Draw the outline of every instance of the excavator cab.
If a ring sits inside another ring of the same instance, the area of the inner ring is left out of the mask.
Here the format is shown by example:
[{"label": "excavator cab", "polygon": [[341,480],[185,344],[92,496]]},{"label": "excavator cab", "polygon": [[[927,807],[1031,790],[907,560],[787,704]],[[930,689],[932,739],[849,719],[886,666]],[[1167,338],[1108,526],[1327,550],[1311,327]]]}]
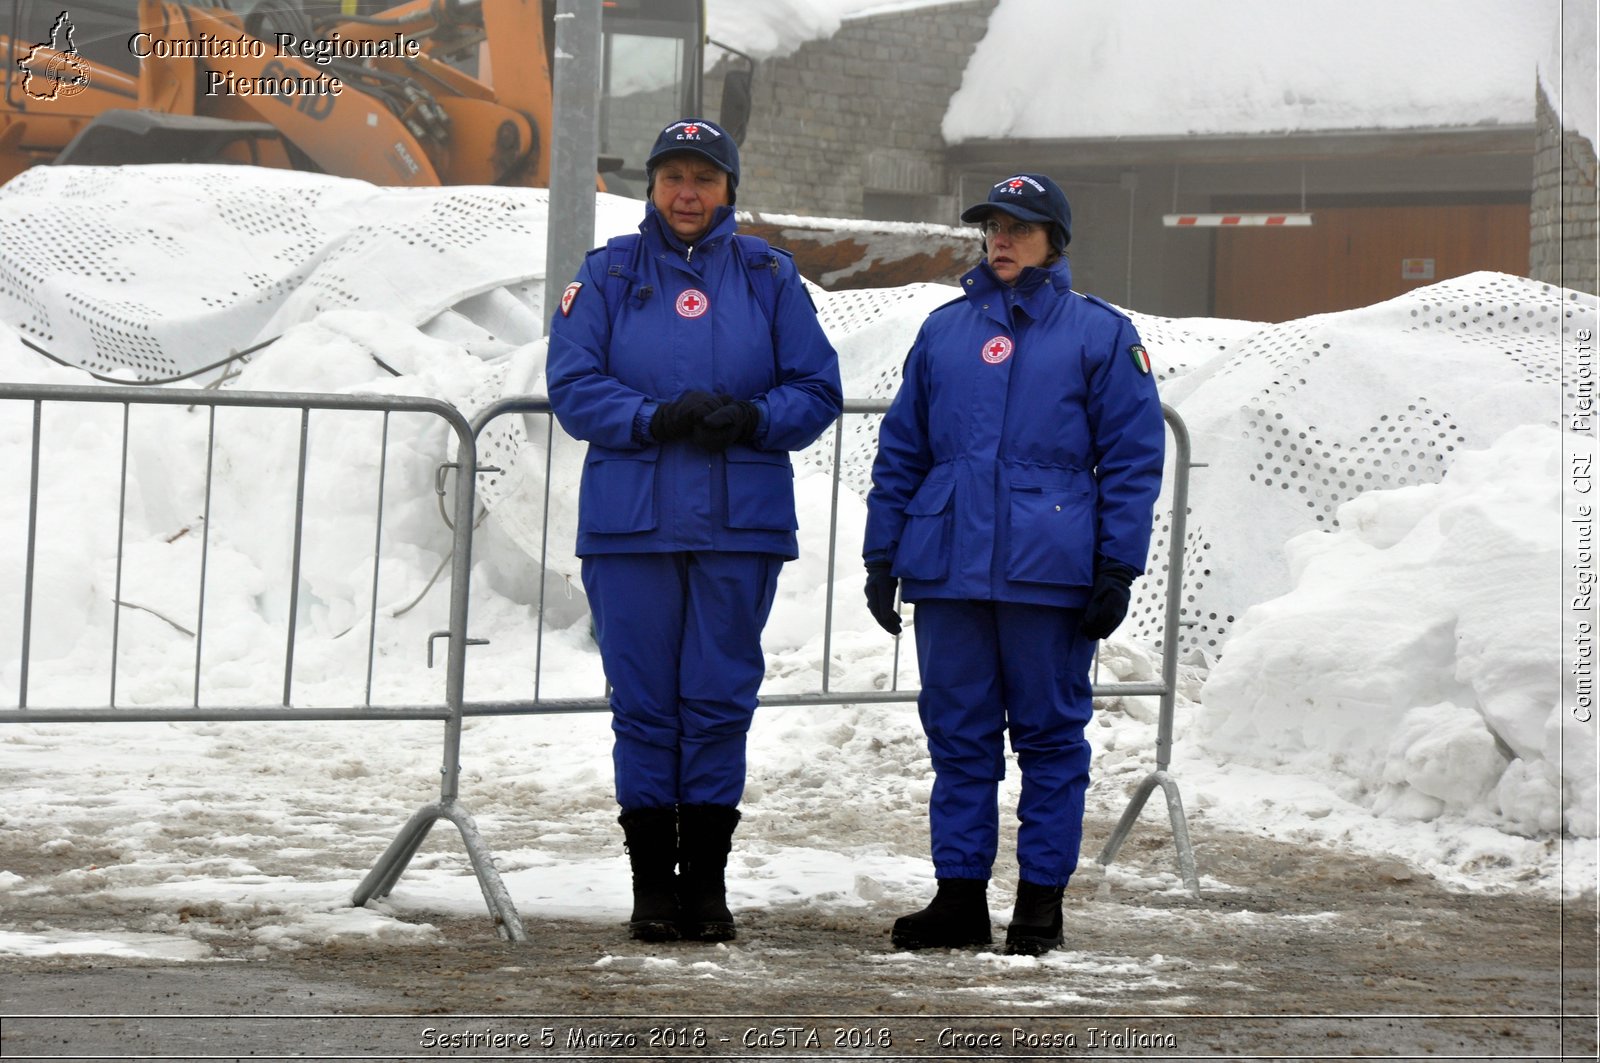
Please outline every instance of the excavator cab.
[{"label": "excavator cab", "polygon": [[601,81],[599,124],[600,168],[609,191],[642,199],[645,185],[644,161],[663,125],[677,118],[701,113],[703,20],[701,0],[605,0],[602,6]]}]

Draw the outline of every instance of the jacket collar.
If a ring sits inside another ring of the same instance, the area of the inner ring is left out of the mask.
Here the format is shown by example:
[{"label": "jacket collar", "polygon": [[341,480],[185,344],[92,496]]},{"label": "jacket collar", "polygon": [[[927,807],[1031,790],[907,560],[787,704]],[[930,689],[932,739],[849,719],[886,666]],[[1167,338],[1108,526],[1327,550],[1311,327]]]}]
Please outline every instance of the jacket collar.
[{"label": "jacket collar", "polygon": [[1022,272],[1014,286],[1008,285],[995,276],[986,258],[962,277],[962,288],[967,299],[980,309],[988,305],[988,316],[1009,326],[1009,306],[1018,306],[1034,321],[1046,315],[1055,300],[1071,291],[1070,264],[1064,255],[1050,267],[1028,267]]},{"label": "jacket collar", "polygon": [[691,247],[696,251],[733,234],[736,228],[733,209],[726,205],[717,207],[714,212],[711,227],[691,246],[676,235],[652,202],[647,202],[645,216],[638,229],[647,237],[654,237],[683,257],[688,258]]}]

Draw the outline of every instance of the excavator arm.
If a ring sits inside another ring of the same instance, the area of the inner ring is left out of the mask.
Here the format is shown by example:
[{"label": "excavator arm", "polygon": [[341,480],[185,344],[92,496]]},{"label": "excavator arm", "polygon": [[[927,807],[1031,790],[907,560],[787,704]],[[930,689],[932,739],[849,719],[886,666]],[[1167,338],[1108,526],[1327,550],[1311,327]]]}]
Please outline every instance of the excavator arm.
[{"label": "excavator arm", "polygon": [[[363,17],[340,16],[317,19],[316,30],[324,39],[345,42],[389,42],[401,35],[417,41],[425,59],[410,61],[383,58],[372,60],[373,68],[438,87],[437,100],[457,122],[461,165],[470,167],[488,151],[496,167],[518,171],[515,183],[544,188],[549,182],[549,159],[545,146],[553,119],[547,12],[545,0],[411,0],[377,14]],[[463,74],[453,61],[468,56],[477,64],[479,78]],[[445,183],[507,183],[483,180],[463,171],[461,177],[445,176]],[[493,107],[519,115],[527,127],[505,128],[504,115]]]},{"label": "excavator arm", "polygon": [[[54,45],[22,44],[16,32],[0,39],[0,56],[50,71],[72,91],[70,99],[30,99],[9,88],[0,115],[0,180],[40,161],[105,160],[107,138],[125,162],[195,159],[201,142],[230,159],[315,169],[385,185],[498,184],[541,186],[548,182],[548,163],[541,145],[552,118],[541,0],[416,0],[376,16],[315,23],[315,37],[300,36],[209,4],[138,0],[136,22],[129,23],[128,48],[139,60],[136,76],[81,57],[59,30],[52,29]],[[443,53],[465,48],[476,36],[498,73],[492,86],[446,62]],[[143,113],[137,120],[111,113],[131,108]]]}]

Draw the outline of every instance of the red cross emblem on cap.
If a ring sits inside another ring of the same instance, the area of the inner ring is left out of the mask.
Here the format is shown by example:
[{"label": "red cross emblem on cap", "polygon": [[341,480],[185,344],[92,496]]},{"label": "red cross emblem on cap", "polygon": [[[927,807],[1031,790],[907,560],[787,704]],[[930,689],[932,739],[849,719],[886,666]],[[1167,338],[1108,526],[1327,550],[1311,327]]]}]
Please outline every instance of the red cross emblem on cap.
[{"label": "red cross emblem on cap", "polygon": [[1009,183],[1013,189],[1020,188],[1023,182],[1019,179],[1012,179]]},{"label": "red cross emblem on cap", "polygon": [[695,289],[687,289],[676,299],[676,309],[680,316],[691,319],[701,317],[708,309],[709,303],[705,294]]},{"label": "red cross emblem on cap", "polygon": [[989,364],[999,364],[1004,362],[1011,354],[1013,350],[1013,342],[1008,336],[999,335],[986,342],[983,346],[981,353],[984,361]]},{"label": "red cross emblem on cap", "polygon": [[694,136],[698,135],[699,129],[698,125],[691,124],[685,127],[684,132],[686,136]]}]

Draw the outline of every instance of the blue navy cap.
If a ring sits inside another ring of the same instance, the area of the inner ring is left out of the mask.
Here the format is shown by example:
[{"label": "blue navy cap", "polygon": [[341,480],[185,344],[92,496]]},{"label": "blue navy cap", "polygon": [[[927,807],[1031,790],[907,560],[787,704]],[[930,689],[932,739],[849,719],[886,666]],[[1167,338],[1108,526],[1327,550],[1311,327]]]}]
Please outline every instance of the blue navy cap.
[{"label": "blue navy cap", "polygon": [[1053,180],[1046,175],[1021,173],[995,183],[985,201],[967,208],[960,216],[961,221],[970,223],[982,221],[991,212],[999,210],[1025,221],[1051,224],[1056,228],[1051,236],[1057,251],[1064,251],[1071,238],[1071,210],[1065,194]]},{"label": "blue navy cap", "polygon": [[740,172],[738,147],[733,138],[713,122],[697,118],[684,118],[669,125],[661,131],[646,161],[646,171],[653,171],[659,161],[672,154],[689,153],[704,157],[729,175],[730,191],[737,188]]}]

